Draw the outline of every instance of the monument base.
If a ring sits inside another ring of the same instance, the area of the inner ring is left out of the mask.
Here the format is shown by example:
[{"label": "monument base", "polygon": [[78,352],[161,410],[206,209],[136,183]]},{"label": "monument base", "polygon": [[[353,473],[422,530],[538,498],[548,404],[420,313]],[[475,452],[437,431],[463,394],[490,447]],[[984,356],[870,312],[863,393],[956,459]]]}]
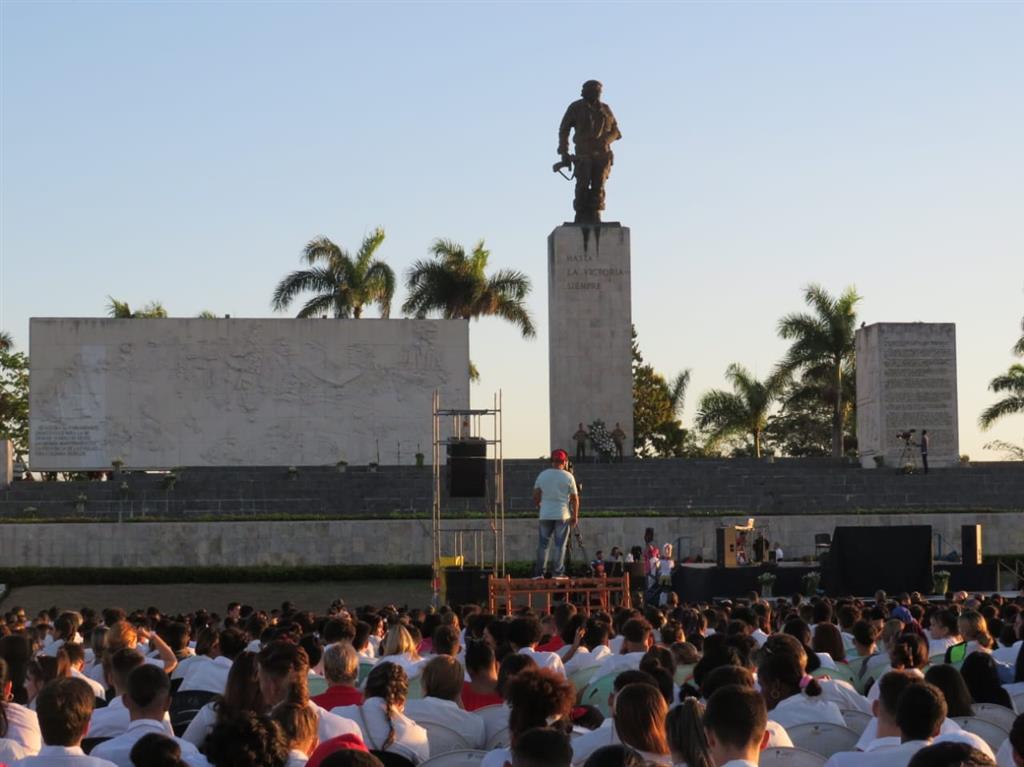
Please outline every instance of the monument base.
[{"label": "monument base", "polygon": [[603,421],[610,434],[618,427],[624,434],[623,453],[630,456],[633,451],[633,410],[631,352],[630,230],[618,223],[603,223],[598,225],[568,224],[557,227],[548,238],[550,433],[551,447],[569,448],[581,424],[585,430],[596,420]]}]

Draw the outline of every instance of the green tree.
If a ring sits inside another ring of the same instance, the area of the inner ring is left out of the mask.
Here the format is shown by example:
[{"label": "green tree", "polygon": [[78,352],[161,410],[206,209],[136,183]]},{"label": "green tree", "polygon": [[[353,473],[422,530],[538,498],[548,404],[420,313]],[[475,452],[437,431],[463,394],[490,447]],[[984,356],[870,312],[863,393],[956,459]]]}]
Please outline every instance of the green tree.
[{"label": "green tree", "polygon": [[694,438],[691,432],[683,427],[680,419],[691,374],[688,369],[680,373],[670,382],[650,365],[645,363],[639,345],[635,326],[632,331],[632,358],[634,417],[634,448],[638,456],[678,457],[697,453]]},{"label": "green tree", "polygon": [[299,294],[310,291],[314,294],[297,313],[298,318],[321,317],[330,313],[336,318],[360,318],[365,305],[377,304],[382,317],[389,317],[395,286],[395,275],[389,265],[374,257],[385,237],[384,229],[378,228],[365,237],[355,257],[325,237],[317,237],[305,245],[301,258],[309,268],[291,272],[279,282],[273,293],[271,304],[275,311],[286,311]]},{"label": "green tree", "polygon": [[844,420],[847,412],[844,408],[843,389],[844,374],[853,366],[855,351],[856,305],[861,299],[852,285],[837,298],[831,296],[820,286],[813,284],[805,289],[804,300],[813,313],[795,313],[786,315],[779,321],[778,332],[782,338],[793,342],[779,367],[782,372],[789,374],[799,371],[812,374],[813,379],[822,381],[822,392],[832,400],[832,456],[841,457],[844,452],[843,442]]},{"label": "green tree", "polygon": [[[781,397],[782,407],[769,418],[765,434],[766,441],[784,455],[796,457],[831,455],[832,402],[828,390],[827,383],[805,374],[799,379],[788,381]],[[844,418],[844,455],[856,455],[856,437],[852,430],[856,421],[847,414]],[[855,399],[855,377],[852,373],[844,375],[844,408],[851,412]]]},{"label": "green tree", "polygon": [[996,422],[1009,415],[1024,413],[1024,365],[1018,363],[1010,366],[1007,372],[992,379],[988,388],[994,393],[1007,395],[1000,400],[986,408],[980,416],[979,423],[982,429],[988,429]]},{"label": "green tree", "polygon": [[12,335],[6,331],[0,331],[0,351],[12,351],[14,344]]},{"label": "green tree", "polygon": [[711,390],[702,395],[698,405],[697,422],[698,427],[708,432],[710,441],[714,443],[733,437],[748,436],[752,438],[754,455],[760,458],[762,454],[762,441],[773,404],[780,398],[789,377],[777,373],[762,381],[758,380],[743,366],[733,363],[726,370],[726,378],[732,385],[733,391]]},{"label": "green tree", "polygon": [[1022,334],[1016,343],[1013,348],[1013,353],[1018,356],[1024,356],[1024,319],[1022,319],[1021,324],[1021,328]]},{"label": "green tree", "polygon": [[18,460],[24,460],[28,450],[29,424],[29,358],[23,353],[17,353],[7,349],[0,348],[0,439],[8,439],[12,441],[14,454]]},{"label": "green tree", "polygon": [[409,295],[403,305],[404,313],[420,318],[436,313],[447,319],[474,319],[484,316],[500,317],[518,327],[524,337],[532,338],[537,334],[525,301],[531,289],[531,282],[525,274],[516,270],[499,270],[489,277],[486,272],[490,254],[481,240],[468,255],[462,246],[449,240],[438,239],[430,246],[431,259],[417,260],[406,273],[406,284]]},{"label": "green tree", "polygon": [[146,318],[168,318],[168,313],[164,306],[158,301],[152,301],[146,305],[140,310],[133,311],[127,302],[120,301],[108,296],[109,302],[107,306],[108,316],[119,319]]}]

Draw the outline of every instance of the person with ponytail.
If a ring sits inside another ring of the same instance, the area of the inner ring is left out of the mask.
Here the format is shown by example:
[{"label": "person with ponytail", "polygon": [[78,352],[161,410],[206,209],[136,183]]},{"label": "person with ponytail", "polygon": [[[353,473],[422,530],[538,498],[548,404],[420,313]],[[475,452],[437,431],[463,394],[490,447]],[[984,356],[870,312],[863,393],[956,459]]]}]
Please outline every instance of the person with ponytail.
[{"label": "person with ponytail", "polygon": [[258,680],[261,698],[267,713],[272,715],[275,707],[283,703],[292,703],[310,707],[318,718],[318,740],[323,741],[342,735],[352,734],[362,737],[360,726],[353,720],[328,712],[310,700],[308,690],[309,661],[307,653],[302,647],[285,640],[276,640],[268,643],[257,656]]},{"label": "person with ponytail", "polygon": [[[839,709],[848,709],[857,710],[870,715],[872,711],[871,704],[847,681],[821,676],[815,680],[822,690],[820,699],[834,702]],[[816,654],[807,655],[805,647],[793,636],[786,634],[772,634],[766,642],[760,653],[762,658],[771,653],[787,653],[793,655],[802,669],[803,674],[813,673],[818,667]]]},{"label": "person with ponytail", "polygon": [[[518,739],[528,731],[537,727],[548,727],[569,733],[571,729],[570,714],[575,703],[576,693],[572,684],[556,671],[533,666],[524,669],[508,679],[504,689],[505,699],[510,708],[509,717],[509,731],[510,743],[513,747]],[[502,767],[512,759],[511,747],[492,749],[482,758],[481,767]]]},{"label": "person with ponytail", "polygon": [[838,706],[822,697],[822,688],[818,680],[806,674],[803,665],[794,653],[782,651],[771,651],[764,654],[758,668],[758,679],[765,702],[773,720],[785,727],[790,727],[798,724],[826,722],[845,726],[845,721]]},{"label": "person with ponytail", "polygon": [[343,706],[332,709],[331,713],[355,721],[362,730],[364,742],[371,751],[380,751],[398,754],[417,764],[428,759],[430,755],[426,730],[404,714],[408,690],[408,677],[404,669],[396,663],[381,660],[370,672],[365,681],[363,704],[356,706]]},{"label": "person with ponytail", "polygon": [[653,764],[669,767],[673,764],[667,739],[665,727],[668,705],[659,691],[647,683],[634,683],[625,686],[616,696],[614,710],[614,728],[620,742],[637,750],[645,759]]},{"label": "person with ponytail", "polygon": [[381,646],[379,663],[390,662],[400,666],[406,673],[408,679],[417,678],[421,673],[425,660],[420,657],[417,648],[417,644],[407,628],[399,622],[389,628]]},{"label": "person with ponytail", "polygon": [[[703,727],[704,705],[696,698],[691,697],[669,710],[666,720],[666,734],[673,762],[678,767],[714,767],[709,751],[706,734]],[[736,669],[741,672],[750,675],[746,669]]]},{"label": "person with ponytail", "polygon": [[26,689],[28,693],[28,707],[34,710],[37,697],[45,686],[56,679],[67,678],[71,677],[71,666],[66,652],[62,648],[57,650],[55,656],[40,656],[30,661],[27,667],[26,682]]},{"label": "person with ponytail", "polygon": [[223,695],[219,695],[201,708],[185,730],[181,738],[201,748],[214,726],[246,713],[260,713],[266,708],[262,700],[258,674],[257,657],[255,653],[245,651],[233,662],[228,674],[227,682]]},{"label": "person with ponytail", "polygon": [[[879,678],[890,670],[906,671],[918,679],[924,679],[923,669],[929,664],[929,650],[928,641],[922,636],[912,633],[904,633],[888,642],[889,669],[880,669],[871,675]],[[873,683],[867,693],[867,699],[872,705],[879,697],[878,683]]]}]

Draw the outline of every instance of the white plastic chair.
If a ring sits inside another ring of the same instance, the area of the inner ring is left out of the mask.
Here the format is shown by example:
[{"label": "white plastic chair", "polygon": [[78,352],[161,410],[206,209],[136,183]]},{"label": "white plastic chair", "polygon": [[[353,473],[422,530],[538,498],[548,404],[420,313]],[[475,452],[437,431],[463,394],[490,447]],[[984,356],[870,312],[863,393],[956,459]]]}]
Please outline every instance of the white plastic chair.
[{"label": "white plastic chair", "polygon": [[999,725],[978,717],[958,717],[953,720],[963,729],[980,737],[992,748],[993,752],[997,752],[1009,735],[1009,731]]},{"label": "white plastic chair", "polygon": [[841,713],[847,727],[860,735],[864,732],[871,720],[872,716],[859,710],[849,709],[841,709]]},{"label": "white plastic chair", "polygon": [[486,741],[489,743],[496,734],[502,730],[507,730],[509,725],[509,715],[510,709],[502,703],[481,708],[474,712],[483,719],[485,726],[485,733]]},{"label": "white plastic chair", "polygon": [[827,760],[822,755],[797,748],[770,748],[761,752],[759,762],[760,767],[823,767]]},{"label": "white plastic chair", "polygon": [[483,759],[487,752],[480,750],[459,750],[432,757],[421,763],[419,767],[479,767]]},{"label": "white plastic chair", "polygon": [[1015,711],[1019,713],[1024,713],[1024,692],[1016,694],[1012,699]]},{"label": "white plastic chair", "polygon": [[510,730],[508,726],[505,726],[504,728],[496,732],[488,738],[486,745],[488,751],[509,746],[510,742]]},{"label": "white plastic chair", "polygon": [[859,739],[860,735],[851,728],[830,723],[821,722],[800,724],[787,728],[787,732],[796,747],[805,750],[821,755],[827,758],[840,751],[853,751]]},{"label": "white plastic chair", "polygon": [[444,724],[419,718],[415,722],[425,729],[427,733],[430,755],[436,756],[455,751],[473,751],[472,744],[461,733]]},{"label": "white plastic chair", "polygon": [[972,705],[975,717],[990,722],[999,726],[1008,732],[1011,730],[1017,716],[1014,711],[1001,705],[989,703],[981,703]]}]

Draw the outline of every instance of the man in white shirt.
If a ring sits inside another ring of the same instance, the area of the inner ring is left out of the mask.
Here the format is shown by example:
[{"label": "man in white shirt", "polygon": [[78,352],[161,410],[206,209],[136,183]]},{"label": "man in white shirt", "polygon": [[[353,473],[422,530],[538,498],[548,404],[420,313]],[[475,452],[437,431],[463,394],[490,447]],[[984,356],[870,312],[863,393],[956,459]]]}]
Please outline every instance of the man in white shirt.
[{"label": "man in white shirt", "polygon": [[904,671],[892,671],[883,676],[878,682],[879,696],[872,706],[872,713],[876,719],[877,727],[875,738],[863,745],[863,751],[852,751],[835,753],[825,767],[857,767],[865,752],[871,752],[881,749],[898,747],[901,742],[901,734],[897,720],[897,709],[899,697],[906,688],[915,683],[920,683],[919,679]]},{"label": "man in white shirt", "polygon": [[548,568],[548,551],[552,538],[554,538],[554,577],[565,577],[565,550],[570,528],[577,526],[579,514],[579,497],[576,483],[572,474],[566,470],[568,456],[565,450],[553,450],[551,457],[551,467],[542,471],[535,481],[533,493],[533,503],[539,510],[539,541],[534,576],[543,577]]},{"label": "man in white shirt", "polygon": [[35,700],[44,744],[37,755],[29,756],[14,762],[12,767],[115,767],[108,761],[84,754],[80,745],[88,729],[95,698],[90,687],[82,680],[71,678],[62,678],[48,684]]},{"label": "man in white shirt", "polygon": [[223,694],[226,688],[228,674],[235,659],[245,650],[246,644],[245,636],[239,629],[226,629],[220,632],[216,646],[210,649],[210,657],[192,664],[179,688],[179,692],[202,691]]},{"label": "man in white shirt", "polygon": [[[108,682],[115,688],[116,696],[105,707],[93,710],[89,731],[89,738],[112,738],[124,733],[130,724],[130,714],[124,701],[127,694],[130,675],[135,669],[144,665],[160,670],[159,667],[145,662],[137,649],[123,648],[113,655],[110,662],[111,669]],[[165,734],[173,735],[169,717],[164,714]]]},{"label": "man in white shirt", "polygon": [[906,767],[915,753],[930,743],[933,738],[939,735],[941,725],[947,714],[946,704],[941,692],[934,686],[911,676],[911,681],[898,696],[896,714],[896,724],[899,731],[899,744],[876,749],[865,753],[855,762],[858,767]]},{"label": "man in white shirt", "polygon": [[640,662],[646,653],[654,645],[653,634],[653,629],[650,623],[643,618],[631,618],[622,627],[622,646],[620,654],[609,654],[595,673],[595,677],[619,673],[626,670],[634,670],[639,668]]},{"label": "man in white shirt", "polygon": [[730,685],[715,691],[707,702],[703,722],[712,762],[720,767],[750,767],[759,763],[760,752],[767,746],[769,735],[767,731],[767,711],[763,698],[755,690],[735,685]]},{"label": "man in white shirt", "polygon": [[929,626],[929,657],[943,656],[948,648],[959,641],[959,631],[957,615],[949,610],[938,610],[931,616]]},{"label": "man in white shirt", "polygon": [[85,662],[85,656],[84,647],[80,644],[65,644],[64,649],[69,661],[71,676],[85,681],[92,689],[95,697],[99,699],[105,699],[106,691],[105,687],[98,682],[90,678],[84,674]]},{"label": "man in white shirt", "polygon": [[[125,732],[96,746],[91,755],[111,761],[119,767],[134,767],[130,756],[133,746],[144,736],[151,733],[167,736],[163,720],[170,706],[170,681],[165,671],[145,663],[132,671],[128,681],[128,692],[125,698],[131,721]],[[174,737],[181,750],[181,759],[191,767],[209,767],[209,763],[193,744]]]},{"label": "man in white shirt", "polygon": [[420,682],[425,696],[420,699],[408,699],[403,713],[430,733],[432,725],[439,725],[459,733],[465,739],[467,748],[484,749],[486,739],[485,724],[482,718],[475,714],[464,710],[460,704],[464,678],[463,666],[451,656],[440,655],[430,660],[424,667]]},{"label": "man in white shirt", "polygon": [[531,657],[539,667],[552,669],[564,676],[565,672],[564,665],[560,657],[554,652],[536,651],[536,646],[542,637],[541,623],[534,616],[524,616],[515,619],[510,623],[507,636],[509,642],[516,652]]}]

